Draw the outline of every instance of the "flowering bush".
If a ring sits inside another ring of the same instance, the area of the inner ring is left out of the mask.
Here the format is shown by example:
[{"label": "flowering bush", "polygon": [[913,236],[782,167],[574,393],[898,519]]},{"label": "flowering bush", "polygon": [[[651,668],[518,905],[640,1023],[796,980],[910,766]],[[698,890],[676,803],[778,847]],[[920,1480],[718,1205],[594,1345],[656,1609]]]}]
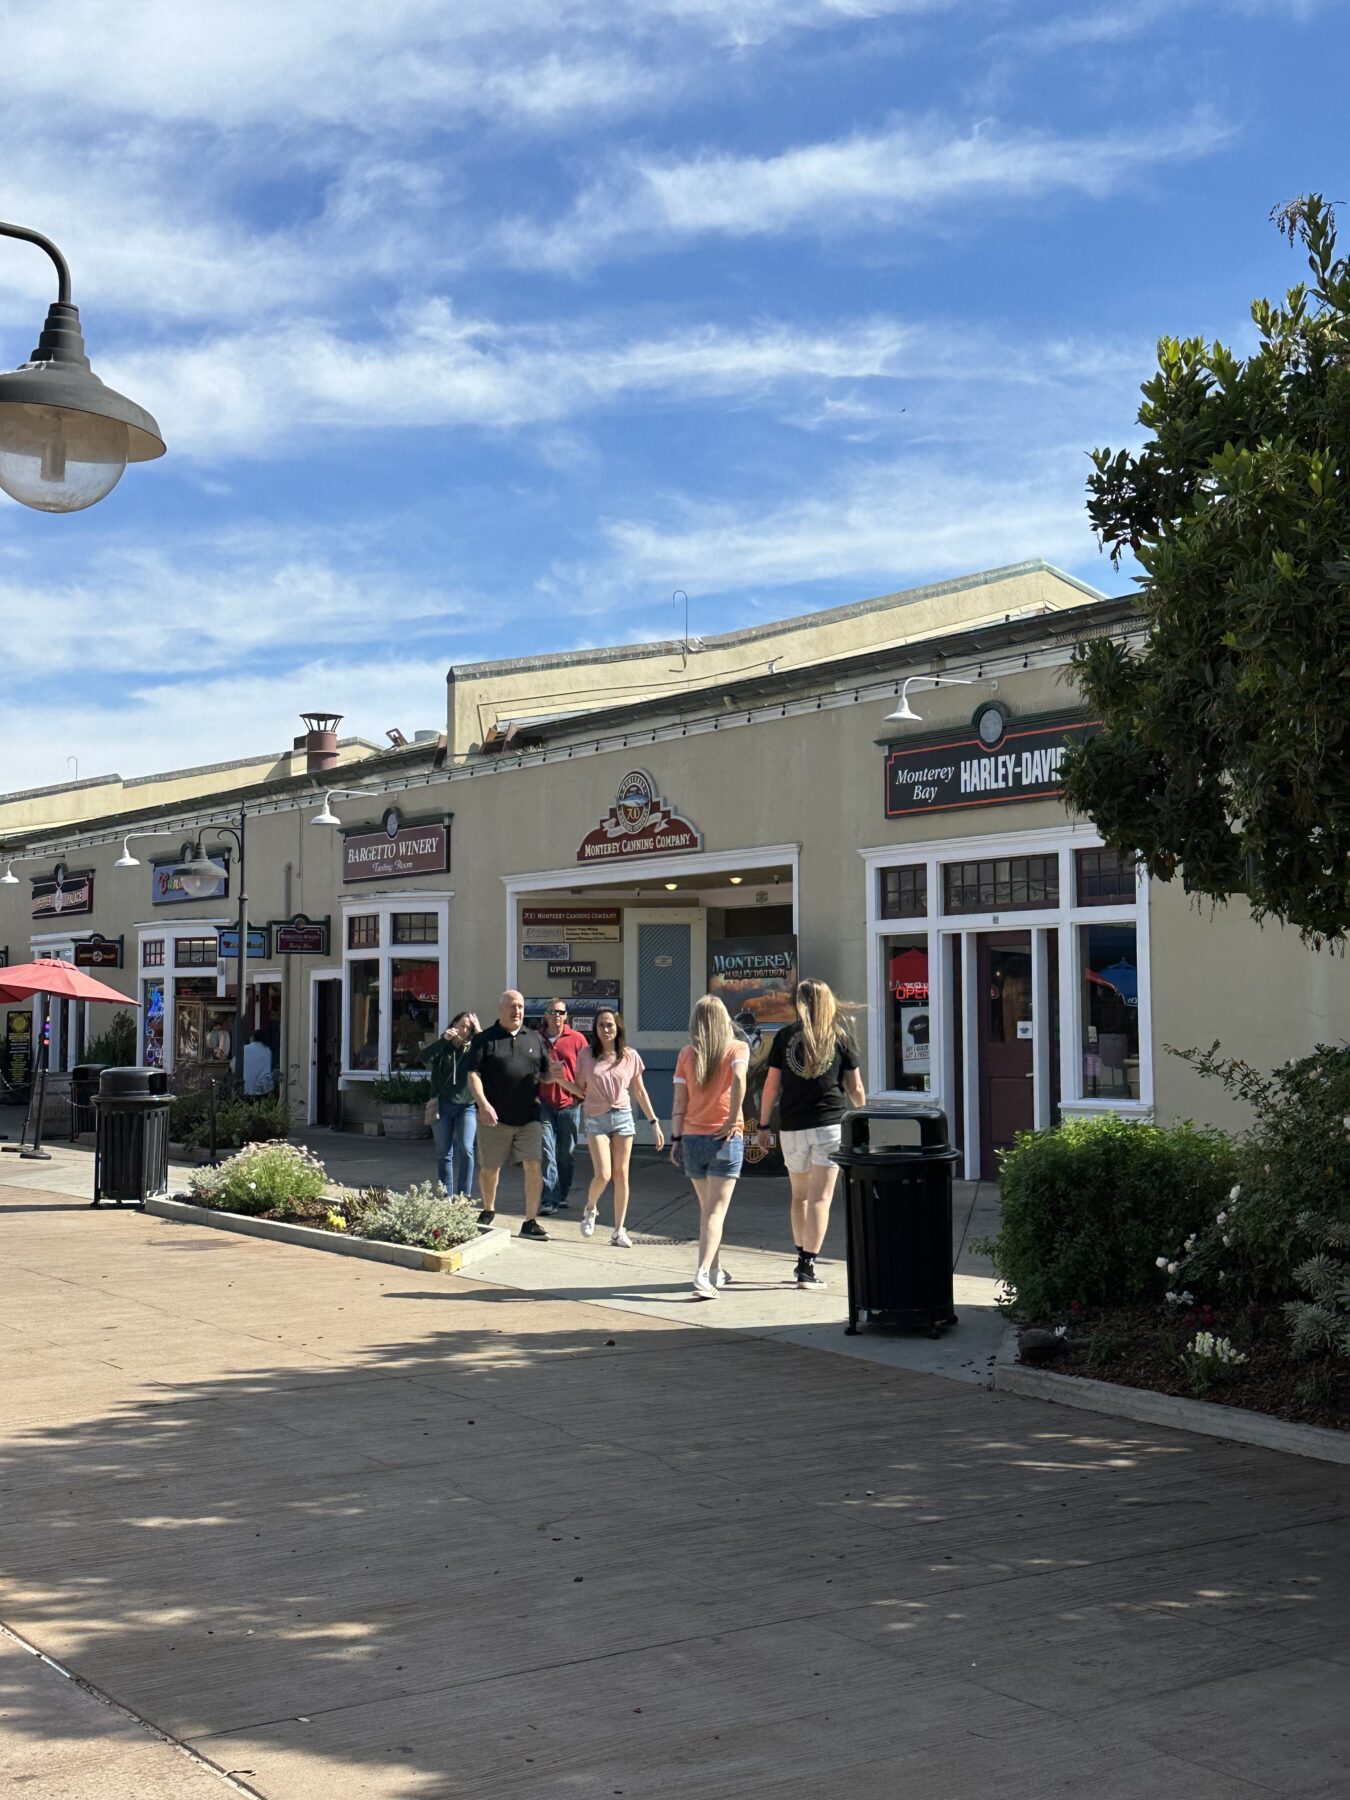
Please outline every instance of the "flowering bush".
[{"label": "flowering bush", "polygon": [[1239,1352],[1227,1337],[1217,1337],[1210,1329],[1197,1332],[1180,1358],[1193,1394],[1199,1395],[1209,1391],[1230,1379],[1237,1368],[1248,1360],[1246,1354]]},{"label": "flowering bush", "polygon": [[1103,1116],[1067,1122],[1054,1129],[1022,1135],[1001,1166],[1002,1215],[999,1236],[986,1246],[999,1275],[1013,1291],[1019,1311],[1037,1318],[1060,1313],[1075,1299],[1084,1306],[1127,1305],[1156,1295],[1153,1263],[1159,1249],[1211,1218],[1233,1182],[1233,1148],[1226,1138],[1184,1124],[1162,1129]]},{"label": "flowering bush", "polygon": [[390,1193],[363,1206],[347,1221],[350,1232],[363,1238],[436,1250],[448,1250],[475,1237],[477,1229],[477,1207],[464,1196],[450,1197],[439,1183],[423,1182],[402,1193]]},{"label": "flowering bush", "polygon": [[[1346,1284],[1347,1296],[1339,1304],[1350,1314],[1350,1271],[1333,1262],[1337,1241],[1350,1245],[1350,1047],[1322,1047],[1266,1078],[1239,1060],[1221,1060],[1216,1043],[1209,1052],[1180,1052],[1195,1069],[1216,1079],[1255,1111],[1255,1124],[1238,1146],[1234,1181],[1202,1225],[1175,1250],[1155,1259],[1173,1287],[1183,1286],[1216,1300],[1291,1301],[1299,1285],[1305,1287],[1320,1306],[1335,1300],[1338,1279]],[[1313,1348],[1313,1338],[1305,1331],[1305,1348]],[[1326,1337],[1321,1347],[1336,1347]]]},{"label": "flowering bush", "polygon": [[218,1167],[198,1169],[189,1179],[189,1198],[199,1205],[256,1216],[280,1207],[317,1201],[329,1184],[321,1161],[304,1147],[282,1142],[250,1144]]}]

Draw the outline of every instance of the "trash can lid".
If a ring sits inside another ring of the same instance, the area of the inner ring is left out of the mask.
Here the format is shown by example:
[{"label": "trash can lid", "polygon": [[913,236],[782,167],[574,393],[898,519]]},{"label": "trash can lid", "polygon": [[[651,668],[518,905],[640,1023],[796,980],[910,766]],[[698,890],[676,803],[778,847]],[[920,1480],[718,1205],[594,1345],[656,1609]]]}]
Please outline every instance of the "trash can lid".
[{"label": "trash can lid", "polygon": [[846,1115],[843,1124],[841,1149],[869,1155],[892,1153],[940,1154],[950,1151],[948,1121],[944,1110],[936,1103],[922,1099],[887,1098],[874,1101]]},{"label": "trash can lid", "polygon": [[142,1095],[163,1091],[164,1076],[163,1071],[148,1066],[104,1067],[99,1076],[99,1092],[102,1097]]},{"label": "trash can lid", "polygon": [[73,1066],[71,1072],[74,1077],[88,1079],[100,1074],[107,1065],[88,1063]]}]

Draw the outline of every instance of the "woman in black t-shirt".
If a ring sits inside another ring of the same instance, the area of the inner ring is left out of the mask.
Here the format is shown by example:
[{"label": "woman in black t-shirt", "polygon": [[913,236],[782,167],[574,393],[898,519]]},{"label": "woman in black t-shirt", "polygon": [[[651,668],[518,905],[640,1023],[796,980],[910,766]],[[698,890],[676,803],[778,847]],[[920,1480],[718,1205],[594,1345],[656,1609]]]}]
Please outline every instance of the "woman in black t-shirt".
[{"label": "woman in black t-shirt", "polygon": [[770,1047],[767,1072],[760,1101],[758,1137],[767,1141],[774,1104],[779,1104],[779,1141],[790,1178],[792,1223],[798,1258],[794,1279],[799,1290],[819,1289],[826,1285],[815,1271],[815,1259],[823,1244],[839,1166],[831,1159],[841,1140],[841,1122],[847,1110],[865,1103],[858,1058],[834,994],[823,981],[799,982],[795,992],[796,1024],[779,1028]]}]

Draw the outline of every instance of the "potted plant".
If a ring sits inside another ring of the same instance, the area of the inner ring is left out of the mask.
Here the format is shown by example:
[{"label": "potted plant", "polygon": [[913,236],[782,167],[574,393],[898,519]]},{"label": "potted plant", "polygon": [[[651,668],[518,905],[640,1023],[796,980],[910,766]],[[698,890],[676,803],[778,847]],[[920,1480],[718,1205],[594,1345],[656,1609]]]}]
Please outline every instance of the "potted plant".
[{"label": "potted plant", "polygon": [[428,1135],[423,1116],[430,1090],[427,1077],[403,1071],[393,1071],[380,1077],[372,1084],[374,1098],[379,1108],[382,1129],[387,1138],[414,1139]]}]

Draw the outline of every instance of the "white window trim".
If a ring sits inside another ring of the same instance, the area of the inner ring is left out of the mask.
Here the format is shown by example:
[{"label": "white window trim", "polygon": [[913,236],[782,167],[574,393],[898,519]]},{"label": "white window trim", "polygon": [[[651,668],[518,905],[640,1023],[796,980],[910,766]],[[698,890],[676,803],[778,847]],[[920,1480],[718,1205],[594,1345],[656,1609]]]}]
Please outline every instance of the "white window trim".
[{"label": "white window trim", "polygon": [[[142,1004],[138,1010],[139,1055],[144,1055],[144,1039],[143,982],[162,978],[164,986],[164,1018],[163,1069],[167,1076],[174,1071],[175,1042],[174,1019],[175,1015],[177,970],[175,956],[176,942],[181,938],[198,938],[217,935],[219,930],[238,922],[212,916],[172,925],[156,922],[137,926],[136,999]],[[216,979],[218,994],[222,992],[223,966],[219,958],[215,965],[204,965],[181,971],[186,978]],[[165,950],[164,964],[146,966],[144,962],[144,944],[163,939]]]},{"label": "white window trim", "polygon": [[[1048,995],[1047,930],[1057,929],[1060,1018],[1060,1114],[1070,1116],[1111,1113],[1130,1118],[1150,1119],[1154,1108],[1149,889],[1145,871],[1137,872],[1134,904],[1077,905],[1075,850],[1104,847],[1100,834],[1088,824],[863,847],[868,990],[867,1053],[870,1092],[900,1096],[900,1090],[884,1089],[886,996],[881,943],[887,937],[927,935],[930,977],[931,1099],[949,1110],[956,1090],[954,1014],[945,976],[950,940],[957,940],[962,958],[963,1041],[968,1053],[962,1084],[966,1179],[978,1179],[980,1165],[978,1076],[969,1051],[974,1044],[975,938],[992,930],[1028,930],[1032,937],[1034,982]],[[1139,1099],[1086,1098],[1081,1092],[1082,991],[1077,972],[1080,925],[1115,923],[1135,927],[1138,965]],[[1061,905],[1055,908],[953,915],[943,914],[942,865],[957,861],[1054,853],[1059,859]],[[925,866],[928,908],[925,918],[889,919],[880,917],[879,874],[883,867]],[[1033,1009],[1038,1023],[1033,1055],[1034,1115],[1037,1127],[1050,1123],[1049,1010],[1043,1006]]]},{"label": "white window trim", "polygon": [[[341,1087],[354,1087],[373,1082],[390,1069],[391,1040],[389,963],[393,958],[438,961],[438,1007],[441,1020],[449,1017],[450,911],[453,890],[432,893],[420,892],[341,897],[340,908],[342,947]],[[350,1068],[350,963],[376,961],[380,967],[381,997],[377,1069],[357,1070]],[[437,914],[437,942],[433,945],[392,945],[392,914],[413,911]],[[376,916],[380,918],[379,948],[348,948],[348,919],[360,916]]]}]

